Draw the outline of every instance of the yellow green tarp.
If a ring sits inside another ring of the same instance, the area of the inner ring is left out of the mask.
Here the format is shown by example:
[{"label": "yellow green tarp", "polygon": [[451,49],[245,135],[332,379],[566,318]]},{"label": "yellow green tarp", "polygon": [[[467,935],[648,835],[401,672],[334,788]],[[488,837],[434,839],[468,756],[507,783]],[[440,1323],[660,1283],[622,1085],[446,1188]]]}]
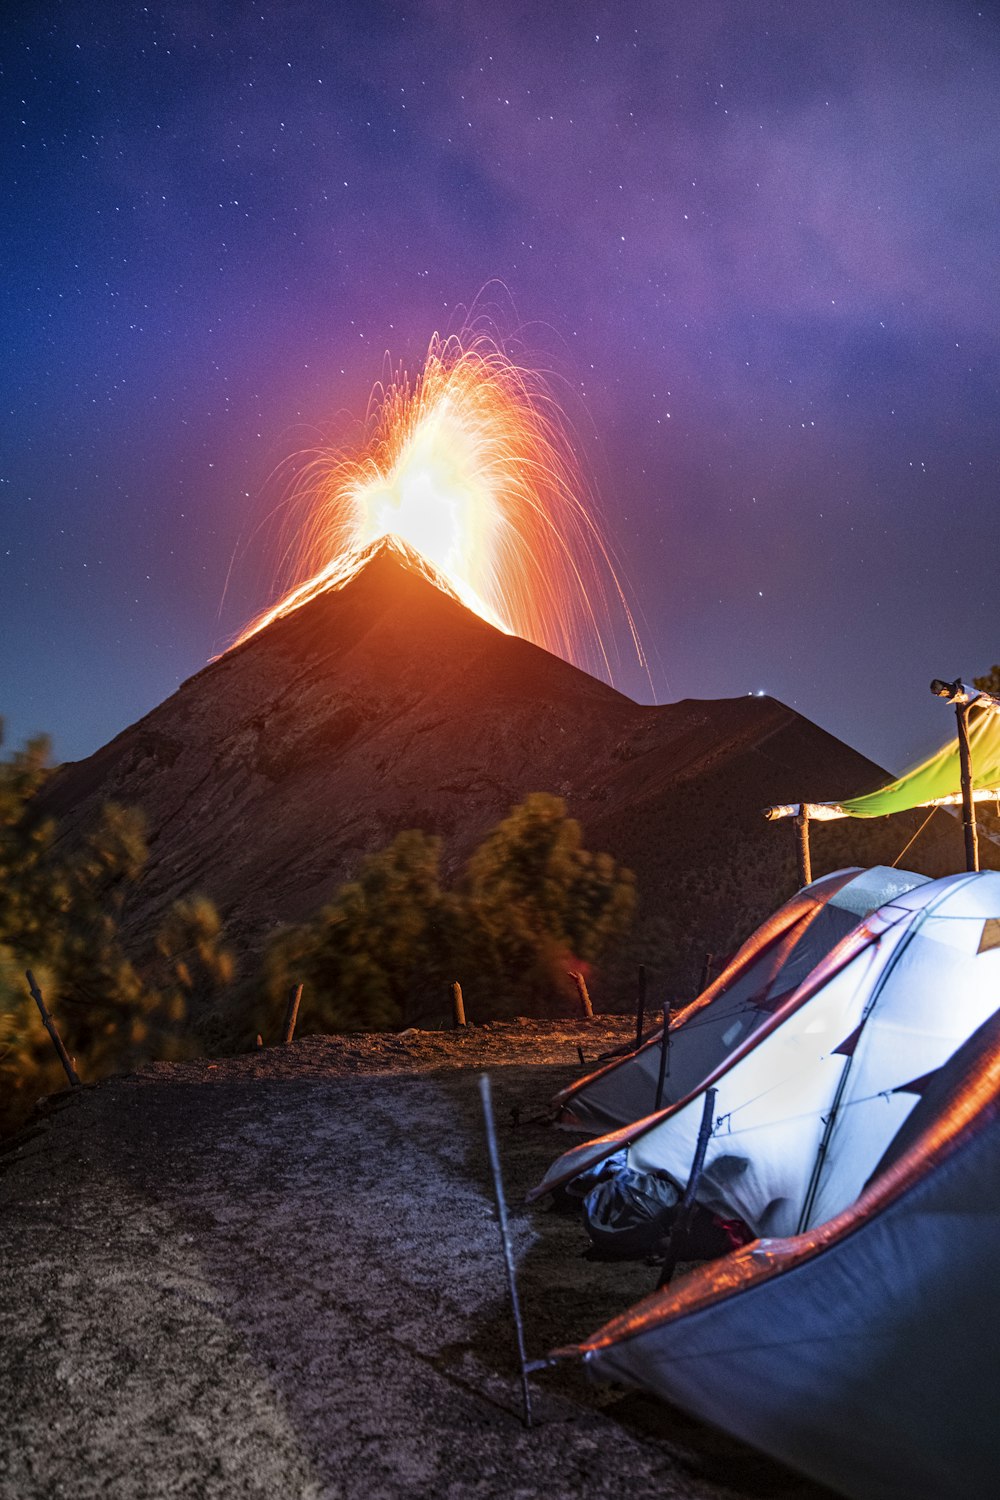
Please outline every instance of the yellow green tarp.
[{"label": "yellow green tarp", "polygon": [[[872,793],[839,803],[844,814],[855,817],[878,817],[908,809],[959,793],[961,784],[957,738],[953,738],[941,750],[894,782]],[[973,709],[969,712],[969,734],[974,790],[1000,788],[1000,712]]]}]

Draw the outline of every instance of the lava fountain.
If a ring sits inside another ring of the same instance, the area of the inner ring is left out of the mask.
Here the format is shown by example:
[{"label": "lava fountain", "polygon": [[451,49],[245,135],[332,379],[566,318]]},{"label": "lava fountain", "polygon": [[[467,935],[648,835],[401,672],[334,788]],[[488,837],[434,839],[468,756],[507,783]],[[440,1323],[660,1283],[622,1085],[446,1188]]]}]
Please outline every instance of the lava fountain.
[{"label": "lava fountain", "polygon": [[615,616],[624,619],[632,648],[644,668],[646,659],[608,546],[596,521],[561,411],[541,376],[516,364],[490,339],[433,338],[422,371],[412,378],[401,369],[374,389],[358,450],[324,448],[302,456],[288,498],[296,521],[289,592],[242,631],[236,646],[324,590],[338,587],[353,573],[356,556],[380,537],[395,534],[425,557],[465,605],[496,626],[610,678]]}]

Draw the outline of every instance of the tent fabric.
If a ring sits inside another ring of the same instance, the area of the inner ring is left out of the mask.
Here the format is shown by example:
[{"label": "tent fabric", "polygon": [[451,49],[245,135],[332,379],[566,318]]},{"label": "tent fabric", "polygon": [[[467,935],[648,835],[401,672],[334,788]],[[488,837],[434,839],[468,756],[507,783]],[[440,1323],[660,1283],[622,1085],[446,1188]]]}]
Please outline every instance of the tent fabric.
[{"label": "tent fabric", "polygon": [[[960,792],[961,778],[957,740],[953,737],[941,750],[894,782],[874,792],[830,806],[836,806],[847,816],[859,818],[879,817],[927,804]],[[976,710],[973,706],[969,716],[969,737],[974,789],[990,790],[1000,787],[1000,713]]]},{"label": "tent fabric", "polygon": [[697,1197],[707,1209],[725,1218],[738,1217],[757,1235],[789,1235],[823,1222],[857,1199],[887,1145],[918,1100],[905,1086],[940,1067],[995,1009],[1000,991],[1000,947],[979,951],[985,923],[1000,914],[1000,872],[983,872],[930,881],[893,899],[852,931],[769,1020],[690,1097],[634,1125],[571,1151],[553,1165],[534,1197],[626,1146],[627,1165],[638,1172],[664,1172],[682,1186],[688,1181],[707,1086],[717,1088],[716,1114]]},{"label": "tent fabric", "polygon": [[[847,869],[825,876],[805,887],[756,930],[712,984],[671,1021],[662,1102],[666,1106],[686,1096],[774,1012],[825,955],[863,918],[891,897],[926,881],[925,876],[881,866],[867,870]],[[564,1127],[600,1134],[645,1116],[655,1108],[663,1035],[662,1026],[637,1050],[592,1073],[556,1096],[557,1123]]]},{"label": "tent fabric", "polygon": [[941,1070],[859,1201],[836,1218],[795,1238],[759,1241],[653,1295],[575,1347],[555,1351],[552,1359],[583,1358],[598,1377],[644,1386],[856,1500],[941,1500],[996,1492],[995,1404],[1000,1355],[1000,1013],[995,1013]]}]

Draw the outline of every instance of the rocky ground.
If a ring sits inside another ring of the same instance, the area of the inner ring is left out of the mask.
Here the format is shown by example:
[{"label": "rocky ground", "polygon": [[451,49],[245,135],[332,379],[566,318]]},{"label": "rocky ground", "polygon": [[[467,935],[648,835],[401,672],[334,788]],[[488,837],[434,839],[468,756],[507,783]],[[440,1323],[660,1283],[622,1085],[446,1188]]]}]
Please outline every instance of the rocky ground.
[{"label": "rocky ground", "polygon": [[38,1497],[337,1497],[696,1497],[700,1500],[821,1500],[826,1492],[645,1395],[590,1385],[579,1371],[563,1368],[533,1376],[536,1425],[525,1429],[477,1086],[481,1070],[491,1072],[530,1357],[583,1336],[651,1288],[654,1270],[585,1261],[582,1229],[571,1219],[522,1207],[523,1194],[567,1141],[540,1118],[550,1095],[580,1073],[579,1047],[588,1061],[626,1037],[630,1022],[598,1017],[593,1021],[498,1023],[461,1032],[314,1038],[232,1059],[155,1067],[55,1098],[0,1159],[0,1495],[10,1500]]}]

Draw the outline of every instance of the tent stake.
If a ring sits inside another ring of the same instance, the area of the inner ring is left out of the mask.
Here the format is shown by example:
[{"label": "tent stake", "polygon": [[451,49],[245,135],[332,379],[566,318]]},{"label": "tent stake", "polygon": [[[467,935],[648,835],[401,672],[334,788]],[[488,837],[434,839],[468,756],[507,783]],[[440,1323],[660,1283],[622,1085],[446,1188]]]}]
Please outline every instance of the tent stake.
[{"label": "tent stake", "polygon": [[42,994],[35,980],[33,973],[30,969],[25,972],[30,992],[38,1008],[42,1022],[49,1034],[71,1087],[81,1086],[81,1082],[62,1041],[55,1023],[45,1004]]},{"label": "tent stake", "polygon": [[654,1107],[654,1113],[661,1108],[665,1081],[668,1069],[670,1039],[669,1030],[671,1006],[668,1000],[663,1007],[663,1023],[657,1084]]},{"label": "tent stake", "polygon": [[688,1232],[693,1215],[697,1191],[701,1177],[709,1138],[711,1134],[717,1090],[709,1087],[705,1095],[703,1113],[690,1175],[681,1203],[670,1234],[664,1261],[657,1284],[657,1291],[668,1284],[674,1274],[684,1240]]},{"label": "tent stake", "polygon": [[973,777],[971,753],[968,730],[969,703],[956,703],[957,732],[960,769],[966,863],[967,872],[979,871],[978,841],[975,806],[973,795]]},{"label": "tent stake", "polygon": [[290,988],[287,1004],[283,1037],[283,1044],[290,1044],[293,1040],[303,987],[302,983],[298,983]]},{"label": "tent stake", "polygon": [[466,1027],[466,1021],[462,991],[460,983],[456,980],[451,987],[453,1012],[453,1027]]},{"label": "tent stake", "polygon": [[493,1111],[490,1076],[485,1073],[480,1075],[480,1088],[501,1240],[515,1327],[521,1378],[524,1426],[530,1429],[532,1425],[531,1399],[527,1373],[528,1363],[526,1356],[523,1325],[516,1283],[514,1263],[510,1240],[505,1197],[503,1187]]},{"label": "tent stake", "polygon": [[641,1045],[646,1001],[646,970],[644,964],[640,964],[638,972],[638,990],[636,1016],[636,1028],[635,1043],[636,1049]]},{"label": "tent stake", "polygon": [[589,1019],[593,1017],[593,1009],[584,973],[577,971],[566,971],[575,983],[584,1016]]}]

